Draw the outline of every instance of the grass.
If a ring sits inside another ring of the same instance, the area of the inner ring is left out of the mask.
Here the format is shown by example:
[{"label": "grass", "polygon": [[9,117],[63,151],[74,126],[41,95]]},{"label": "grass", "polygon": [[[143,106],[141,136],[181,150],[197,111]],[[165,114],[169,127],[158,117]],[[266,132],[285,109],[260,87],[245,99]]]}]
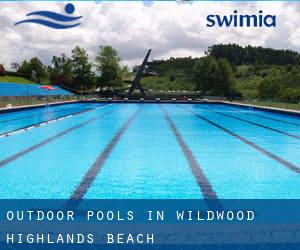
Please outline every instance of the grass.
[{"label": "grass", "polygon": [[0,76],[0,82],[14,83],[25,84],[36,84],[36,83],[29,80],[21,77],[11,76]]}]

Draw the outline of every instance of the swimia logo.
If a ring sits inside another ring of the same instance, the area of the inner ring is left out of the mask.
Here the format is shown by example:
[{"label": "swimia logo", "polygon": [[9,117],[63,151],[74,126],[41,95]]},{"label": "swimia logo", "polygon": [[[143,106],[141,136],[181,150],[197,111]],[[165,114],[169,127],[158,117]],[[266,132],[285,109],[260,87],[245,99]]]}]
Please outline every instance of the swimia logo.
[{"label": "swimia logo", "polygon": [[274,15],[264,15],[263,11],[259,10],[258,14],[239,14],[237,10],[234,10],[232,14],[228,15],[221,15],[211,14],[206,17],[207,22],[206,26],[209,27],[276,27],[276,16]]},{"label": "swimia logo", "polygon": [[33,23],[51,28],[56,29],[67,29],[76,27],[80,25],[81,23],[77,21],[83,17],[81,16],[73,16],[72,14],[74,13],[75,9],[74,5],[70,3],[68,3],[65,7],[64,9],[65,13],[63,14],[58,13],[50,11],[37,11],[29,13],[25,16],[34,18],[27,19],[18,22],[14,24],[17,25],[29,23]]}]

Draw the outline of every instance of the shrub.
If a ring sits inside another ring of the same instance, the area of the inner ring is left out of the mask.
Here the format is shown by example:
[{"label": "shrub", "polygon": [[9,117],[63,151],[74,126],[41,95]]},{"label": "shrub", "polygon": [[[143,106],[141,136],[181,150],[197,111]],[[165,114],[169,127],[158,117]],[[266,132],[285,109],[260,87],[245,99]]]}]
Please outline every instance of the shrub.
[{"label": "shrub", "polygon": [[262,81],[261,82],[258,88],[258,93],[260,98],[265,99],[269,99],[273,98],[278,97],[283,84],[282,85],[282,80],[278,78],[274,78],[276,79],[266,79]]},{"label": "shrub", "polygon": [[171,82],[175,81],[176,77],[173,75],[171,75],[170,74],[169,79]]},{"label": "shrub", "polygon": [[290,102],[297,103],[300,101],[300,89],[291,88],[287,88],[283,90],[280,95],[280,99],[283,101],[286,101]]}]

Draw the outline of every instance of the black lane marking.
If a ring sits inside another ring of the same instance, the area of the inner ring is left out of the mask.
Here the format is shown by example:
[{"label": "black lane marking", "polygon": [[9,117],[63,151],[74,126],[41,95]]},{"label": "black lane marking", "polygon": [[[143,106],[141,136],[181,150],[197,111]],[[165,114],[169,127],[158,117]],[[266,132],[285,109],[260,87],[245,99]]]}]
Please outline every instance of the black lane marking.
[{"label": "black lane marking", "polygon": [[134,114],[130,116],[130,117],[114,136],[112,140],[110,142],[105,148],[92,165],[87,172],[76,189],[70,197],[71,200],[81,200],[87,192],[89,188],[90,188],[97,176],[101,170],[105,162],[109,156],[114,147],[115,147],[120,140],[122,136],[135,119],[140,113],[142,109],[138,109]]},{"label": "black lane marking", "polygon": [[295,135],[281,130],[277,129],[261,124],[244,119],[228,114],[208,108],[205,109],[212,111],[221,115],[229,117],[250,124],[267,129],[284,135],[300,140],[300,136]]},{"label": "black lane marking", "polygon": [[255,114],[246,113],[244,114],[251,115],[267,119],[283,123],[297,126],[300,126],[300,124],[296,123],[289,122],[278,119],[272,118],[266,116]]},{"label": "black lane marking", "polygon": [[[0,123],[5,123],[13,121],[20,120],[32,117],[40,116],[50,114],[57,113],[67,110],[78,109],[78,107],[74,107],[72,108],[62,109],[60,110],[48,112],[42,113],[38,113],[33,115],[25,116],[21,117],[8,120],[0,121]],[[72,114],[71,112],[70,114]]]},{"label": "black lane marking", "polygon": [[[272,118],[262,115],[250,113],[246,112],[248,113],[245,113],[243,114],[255,116],[271,120],[287,124],[298,126],[300,126],[300,124],[296,123],[289,122],[274,118]],[[239,110],[228,108],[228,109],[233,111],[237,111]],[[217,105],[213,105],[211,106],[215,106]]]},{"label": "black lane marking", "polygon": [[241,136],[222,126],[191,110],[182,107],[180,107],[186,111],[191,113],[197,117],[220,129],[239,140],[246,144],[250,146],[267,156],[276,161],[285,167],[295,172],[296,173],[300,174],[300,168],[286,160],[270,152],[254,143]]},{"label": "black lane marking", "polygon": [[195,178],[198,185],[199,186],[204,197],[204,199],[218,199],[217,195],[205,174],[200,166],[194,157],[192,152],[188,146],[184,141],[180,133],[175,124],[171,119],[168,113],[165,108],[160,105],[161,108],[164,114],[164,116],[176,138],[186,158],[191,169],[192,173]]},{"label": "black lane marking", "polygon": [[[44,121],[39,123],[33,124],[23,127],[9,131],[5,132],[0,134],[0,137],[14,133],[14,132],[23,130],[25,131],[29,128],[34,126],[35,127],[39,127],[41,124],[50,123],[59,119],[69,116],[73,116],[81,114],[88,112],[89,112],[98,108],[98,107],[94,107],[96,108],[87,109],[87,110],[80,111],[70,114],[69,114],[59,117],[49,120]],[[110,104],[105,104],[107,105],[99,106],[99,107],[103,107],[108,105]]]},{"label": "black lane marking", "polygon": [[114,111],[109,111],[104,113],[99,116],[92,118],[84,122],[72,127],[57,134],[48,138],[49,139],[44,140],[41,142],[32,146],[17,153],[1,161],[0,162],[0,168],[1,168],[10,163],[39,148],[55,140],[56,139],[61,137],[90,123],[100,119],[105,116],[111,113],[116,112]]}]

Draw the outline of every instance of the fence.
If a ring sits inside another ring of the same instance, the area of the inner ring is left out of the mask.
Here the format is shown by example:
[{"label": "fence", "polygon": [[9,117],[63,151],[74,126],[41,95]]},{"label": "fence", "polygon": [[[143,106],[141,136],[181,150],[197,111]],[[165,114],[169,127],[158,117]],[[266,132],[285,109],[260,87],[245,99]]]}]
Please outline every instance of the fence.
[{"label": "fence", "polygon": [[296,101],[298,100],[293,101],[287,100],[268,99],[250,99],[234,98],[233,101],[244,104],[247,104],[260,106],[264,106],[277,108],[286,109],[300,110],[300,100]]}]

